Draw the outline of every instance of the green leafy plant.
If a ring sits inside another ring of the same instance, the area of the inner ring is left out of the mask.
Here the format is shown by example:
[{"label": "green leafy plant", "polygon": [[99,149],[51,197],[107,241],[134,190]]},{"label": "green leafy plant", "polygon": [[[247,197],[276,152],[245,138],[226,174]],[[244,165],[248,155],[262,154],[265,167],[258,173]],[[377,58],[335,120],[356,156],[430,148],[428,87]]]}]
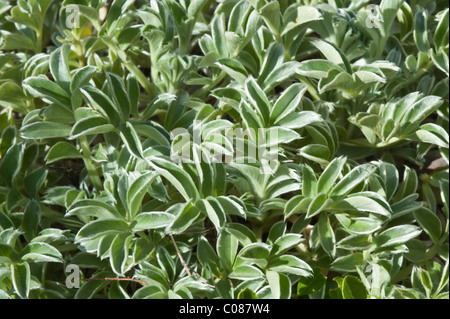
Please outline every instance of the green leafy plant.
[{"label": "green leafy plant", "polygon": [[201,0],[25,1],[0,0],[0,298],[65,299],[74,298],[147,299],[448,299],[449,159],[448,3],[444,1],[345,1]]}]

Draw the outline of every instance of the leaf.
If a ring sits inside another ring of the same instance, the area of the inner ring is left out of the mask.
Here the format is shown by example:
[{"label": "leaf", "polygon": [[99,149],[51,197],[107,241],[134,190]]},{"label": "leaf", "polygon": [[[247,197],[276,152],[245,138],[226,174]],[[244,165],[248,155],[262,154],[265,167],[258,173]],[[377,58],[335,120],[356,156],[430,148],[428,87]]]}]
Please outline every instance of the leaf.
[{"label": "leaf", "polygon": [[87,66],[83,67],[74,71],[73,77],[71,82],[70,83],[70,90],[73,94],[83,86],[87,84],[94,74],[97,69],[96,67],[87,65],[89,66]]},{"label": "leaf", "polygon": [[342,283],[342,291],[343,299],[367,299],[368,296],[366,288],[362,282],[357,278],[353,276],[349,275],[346,275]]},{"label": "leaf", "polygon": [[137,213],[144,197],[147,192],[150,185],[154,180],[158,176],[153,172],[147,172],[136,179],[129,187],[127,191],[126,197],[126,201],[130,217],[133,218]]},{"label": "leaf", "polygon": [[248,76],[248,74],[245,68],[238,60],[234,59],[224,58],[220,58],[215,64],[218,66],[235,80],[241,84],[244,84]]},{"label": "leaf", "polygon": [[84,86],[80,90],[85,98],[87,104],[92,106],[95,109],[101,113],[104,117],[109,119],[111,123],[115,126],[119,124],[123,116],[120,108],[104,93],[98,89],[94,87],[88,86]]},{"label": "leaf", "polygon": [[200,237],[198,241],[197,251],[197,255],[198,259],[200,262],[204,267],[208,267],[216,276],[220,276],[220,270],[219,266],[220,264],[220,260],[216,253],[205,237]]},{"label": "leaf", "polygon": [[379,229],[382,225],[382,221],[374,218],[366,217],[355,217],[350,215],[344,214],[334,214],[339,221],[343,227],[351,233],[356,234],[370,234],[374,232]]},{"label": "leaf", "polygon": [[336,258],[330,265],[330,269],[337,271],[344,272],[348,272],[355,271],[356,267],[362,265],[364,261],[364,258],[362,253],[355,253],[348,255],[344,255]]},{"label": "leaf", "polygon": [[255,234],[246,226],[242,224],[238,223],[227,223],[225,228],[224,229],[226,232],[234,236],[241,244],[244,247],[253,243],[257,241]]},{"label": "leaf", "polygon": [[348,197],[339,201],[333,204],[333,209],[340,211],[363,211],[370,212],[384,216],[390,217],[391,213],[385,206],[381,204],[377,201],[372,198],[365,196],[361,196],[360,193],[355,193]]},{"label": "leaf", "polygon": [[269,123],[270,113],[271,106],[269,100],[264,92],[259,86],[255,80],[251,76],[245,83],[245,87],[247,95],[252,105],[259,114],[261,119],[263,119],[264,123]]},{"label": "leaf", "polygon": [[86,199],[82,199],[74,202],[69,208],[66,216],[90,216],[95,217],[101,219],[120,219],[124,217],[112,206],[106,203],[96,200]]},{"label": "leaf", "polygon": [[62,263],[63,261],[61,253],[54,247],[46,243],[38,242],[34,242],[29,244],[22,250],[22,260],[26,261],[30,263],[37,262],[53,262]]},{"label": "leaf", "polygon": [[270,112],[270,117],[271,123],[277,123],[288,115],[292,113],[297,107],[299,105],[304,93],[306,90],[306,85],[302,84],[294,84],[290,86],[282,93],[273,106]]},{"label": "leaf", "polygon": [[411,225],[400,225],[389,228],[381,233],[375,238],[375,242],[378,247],[386,247],[393,246],[405,243],[412,239],[416,237],[422,232],[417,226]]},{"label": "leaf", "polygon": [[35,97],[41,98],[53,102],[70,109],[71,107],[71,101],[66,91],[57,84],[49,80],[43,76],[35,76],[27,78],[23,82],[23,87],[31,93]]},{"label": "leaf", "polygon": [[270,254],[275,256],[280,255],[300,244],[303,240],[300,235],[291,233],[290,234],[286,234],[282,235],[274,241]]},{"label": "leaf", "polygon": [[310,59],[300,63],[298,69],[297,67],[296,73],[307,77],[311,77],[317,79],[325,78],[330,70],[335,69],[341,72],[345,72],[342,68],[336,64],[328,60],[318,59]]},{"label": "leaf", "polygon": [[256,278],[260,278],[264,277],[264,273],[256,267],[255,266],[247,265],[244,264],[239,266],[235,268],[234,269],[232,273],[230,273],[228,277],[232,279],[247,280],[255,279]]},{"label": "leaf", "polygon": [[440,220],[438,216],[430,210],[424,207],[422,207],[414,211],[414,217],[423,230],[428,234],[434,243],[438,242],[442,235],[442,225]]},{"label": "leaf", "polygon": [[311,276],[313,271],[309,265],[305,262],[299,258],[291,255],[283,255],[271,260],[268,265],[267,268],[278,272],[297,275],[302,276]]},{"label": "leaf", "polygon": [[144,212],[137,215],[131,225],[133,232],[141,231],[149,229],[154,229],[163,228],[168,226],[174,221],[174,216],[170,214],[163,212]]},{"label": "leaf", "polygon": [[163,159],[154,157],[148,158],[148,163],[160,174],[165,178],[177,189],[187,202],[191,201],[196,202],[199,198],[199,194],[194,183],[189,175],[184,171],[180,167],[173,163]]},{"label": "leaf", "polygon": [[125,221],[117,219],[101,219],[92,221],[83,226],[78,232],[76,236],[76,241],[79,242],[85,240],[93,239],[102,236],[113,234],[117,234],[121,232],[125,232],[128,231],[128,225]]},{"label": "leaf", "polygon": [[84,136],[89,135],[93,135],[104,134],[110,132],[114,130],[114,125],[110,124],[108,120],[103,117],[94,116],[92,117],[85,118],[76,122],[72,129],[70,133],[70,139],[75,139]]},{"label": "leaf", "polygon": [[19,172],[21,168],[23,159],[23,155],[25,150],[25,144],[19,143],[11,146],[3,157],[0,163],[0,176],[8,185],[12,185],[16,176]]},{"label": "leaf", "polygon": [[307,210],[306,218],[310,218],[317,215],[332,204],[332,200],[328,198],[326,194],[321,192],[314,197],[309,206]]},{"label": "leaf", "polygon": [[324,213],[320,215],[318,223],[318,227],[320,242],[323,248],[327,253],[333,257],[335,256],[336,252],[336,241],[334,231],[331,225],[329,218],[327,214]]},{"label": "leaf", "polygon": [[417,48],[421,51],[425,53],[427,53],[430,48],[427,31],[428,33],[427,26],[427,18],[426,11],[424,10],[420,10],[416,12],[414,19],[414,33],[413,31],[414,38]]},{"label": "leaf", "polygon": [[70,45],[68,44],[63,44],[60,48],[56,49],[50,56],[49,66],[53,77],[56,81],[57,84],[61,87],[68,93],[70,92],[71,79],[69,63]]},{"label": "leaf", "polygon": [[323,172],[319,178],[317,184],[318,192],[322,192],[326,194],[329,192],[338,177],[341,173],[342,169],[346,162],[346,157],[339,157],[330,162],[330,163]]},{"label": "leaf", "polygon": [[24,213],[21,227],[24,232],[24,235],[28,242],[30,241],[36,236],[41,216],[41,209],[39,204],[35,199],[30,200],[25,208],[25,212]]},{"label": "leaf", "polygon": [[208,217],[215,227],[217,231],[220,231],[224,225],[226,221],[226,217],[225,213],[220,205],[216,199],[212,197],[208,197],[207,199],[201,199],[198,203],[198,208],[202,210]]},{"label": "leaf", "polygon": [[274,123],[282,127],[292,129],[297,129],[305,127],[312,123],[321,121],[322,119],[318,113],[310,111],[303,111],[299,112],[295,112],[288,114],[283,118]]},{"label": "leaf", "polygon": [[47,164],[55,162],[61,160],[65,159],[69,159],[82,158],[82,156],[78,150],[73,144],[66,142],[59,142],[52,146],[52,147],[48,152],[45,158]]},{"label": "leaf", "polygon": [[43,139],[56,138],[67,137],[70,135],[72,128],[68,125],[52,122],[35,122],[22,126],[20,133],[23,138],[28,139]]},{"label": "leaf", "polygon": [[347,72],[351,72],[350,64],[349,63],[345,57],[345,55],[338,49],[332,44],[321,39],[316,38],[310,41],[310,43],[316,47],[327,59],[328,60],[335,64],[345,68]]},{"label": "leaf", "polygon": [[313,276],[307,277],[300,277],[297,286],[297,294],[300,296],[308,295],[321,290],[325,285],[326,281],[326,277],[321,273],[321,269],[319,268],[315,268],[313,269],[314,273]]},{"label": "leaf", "polygon": [[224,270],[228,273],[232,271],[233,266],[237,251],[238,247],[238,240],[233,236],[226,232],[222,231],[219,236],[217,242],[217,254],[219,258],[221,264]]},{"label": "leaf", "polygon": [[29,264],[26,262],[21,262],[23,263],[12,264],[10,269],[12,277],[12,281],[14,289],[17,294],[20,298],[24,299],[28,298],[30,289],[31,281],[31,273]]},{"label": "leaf", "polygon": [[120,135],[122,139],[122,140],[128,149],[130,153],[139,158],[144,158],[142,146],[136,131],[133,126],[130,122],[126,122],[125,125],[123,125],[119,126]]},{"label": "leaf", "polygon": [[176,206],[178,205],[175,205],[172,207],[179,211],[178,212],[173,223],[170,226],[168,230],[169,232],[174,234],[183,232],[191,226],[197,219],[201,214],[200,210],[196,207],[190,203],[186,203],[188,204]]},{"label": "leaf", "polygon": [[354,168],[339,181],[330,191],[329,196],[332,198],[345,196],[360,184],[365,181],[366,181],[369,176],[374,172],[376,168],[370,164],[364,164]]},{"label": "leaf", "polygon": [[285,275],[274,271],[267,271],[266,273],[266,277],[268,282],[271,289],[272,295],[274,299],[290,299],[291,297],[291,282],[288,276]]},{"label": "leaf", "polygon": [[310,197],[311,198],[316,196],[318,192],[317,187],[317,180],[315,174],[313,170],[310,166],[304,165],[302,168],[302,192],[306,197]]},{"label": "leaf", "polygon": [[443,102],[439,96],[427,96],[421,99],[408,108],[405,114],[402,118],[400,123],[403,134],[407,134],[411,132],[414,128],[419,126],[419,124],[440,106]]},{"label": "leaf", "polygon": [[111,267],[116,274],[123,277],[125,270],[128,256],[129,252],[129,245],[133,237],[134,236],[127,233],[118,233],[114,239],[111,244],[110,251],[110,261]]}]

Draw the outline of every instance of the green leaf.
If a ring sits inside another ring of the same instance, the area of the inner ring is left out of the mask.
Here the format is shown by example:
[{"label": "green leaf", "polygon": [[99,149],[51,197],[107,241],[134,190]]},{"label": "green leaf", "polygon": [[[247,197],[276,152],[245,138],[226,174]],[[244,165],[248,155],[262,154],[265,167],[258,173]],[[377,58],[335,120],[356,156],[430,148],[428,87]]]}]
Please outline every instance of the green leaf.
[{"label": "green leaf", "polygon": [[66,43],[59,48],[54,51],[50,56],[49,66],[53,77],[56,81],[57,84],[61,87],[68,93],[70,92],[71,79],[69,63],[70,45]]},{"label": "green leaf", "polygon": [[129,253],[129,246],[134,236],[127,233],[118,233],[114,239],[111,244],[110,251],[110,261],[111,267],[116,274],[123,277],[125,271],[128,257]]},{"label": "green leaf", "polygon": [[311,276],[312,272],[313,272],[310,266],[304,261],[297,257],[290,255],[283,255],[271,260],[266,268],[277,272],[297,275],[302,276]]},{"label": "green leaf", "polygon": [[46,243],[38,242],[34,242],[29,244],[23,249],[22,254],[22,260],[32,263],[35,262],[53,262],[62,263],[63,261],[61,253],[54,247]]},{"label": "green leaf", "polygon": [[197,251],[197,255],[198,259],[200,262],[204,267],[208,267],[216,276],[220,276],[221,275],[219,266],[220,262],[219,258],[214,250],[205,237],[201,236],[198,241]]},{"label": "green leaf", "polygon": [[337,202],[332,205],[333,209],[339,211],[362,211],[369,212],[381,215],[386,217],[390,217],[391,213],[385,205],[385,203],[380,204],[379,201],[367,196],[363,193],[355,193],[348,197]]},{"label": "green leaf", "polygon": [[148,172],[138,177],[129,187],[127,191],[126,197],[126,201],[130,217],[133,218],[137,213],[144,197],[148,190],[151,184],[158,175],[153,172]]},{"label": "green leaf", "polygon": [[255,292],[248,288],[244,288],[246,289],[241,290],[238,295],[237,299],[259,299]]},{"label": "green leaf", "polygon": [[318,223],[318,227],[320,242],[323,248],[327,253],[333,257],[335,256],[336,252],[336,241],[334,231],[331,225],[328,215],[324,213],[320,215]]},{"label": "green leaf", "polygon": [[231,272],[232,270],[237,251],[238,247],[238,240],[234,236],[222,231],[219,236],[217,242],[217,253],[220,260],[220,263],[226,272]]},{"label": "green leaf", "polygon": [[39,203],[34,199],[29,201],[29,202],[25,208],[21,227],[24,232],[24,235],[27,241],[31,241],[36,235],[40,220],[41,216],[41,209]]},{"label": "green leaf", "polygon": [[290,299],[291,297],[291,282],[288,276],[285,275],[274,271],[267,271],[266,273],[266,277],[268,282],[271,289],[272,295],[274,299]]},{"label": "green leaf", "polygon": [[87,104],[91,106],[102,114],[105,118],[109,118],[110,122],[115,126],[119,124],[123,116],[120,108],[104,93],[98,89],[94,87],[89,86],[85,86],[80,89],[82,93],[86,100]]},{"label": "green leaf", "polygon": [[310,166],[304,165],[302,168],[302,192],[304,196],[309,197],[311,198],[316,196],[318,191],[317,186],[317,180],[315,174],[313,170]]},{"label": "green leaf", "polygon": [[196,202],[200,197],[197,189],[194,183],[189,175],[184,171],[180,167],[173,163],[163,159],[154,157],[150,157],[147,162],[160,174],[165,178],[177,189],[187,202],[191,201]]},{"label": "green leaf", "polygon": [[303,111],[299,112],[292,112],[288,114],[283,118],[274,123],[282,127],[292,129],[297,129],[305,127],[313,123],[317,122],[322,121],[321,117],[318,113],[311,111]]},{"label": "green leaf", "polygon": [[227,223],[225,228],[224,230],[235,237],[241,244],[244,247],[253,243],[257,241],[255,234],[246,226],[242,224],[238,223]]},{"label": "green leaf", "polygon": [[84,136],[89,135],[93,135],[104,134],[113,131],[114,127],[106,118],[97,116],[85,118],[76,122],[70,132],[70,139],[75,139]]},{"label": "green leaf", "polygon": [[418,49],[422,52],[427,53],[430,48],[427,31],[428,33],[427,26],[427,15],[425,10],[420,10],[416,12],[414,19],[414,31],[413,33],[415,42]]},{"label": "green leaf", "polygon": [[287,234],[282,235],[275,240],[272,246],[272,250],[271,250],[270,254],[275,256],[280,255],[300,244],[303,240],[300,235],[291,233]]},{"label": "green leaf", "polygon": [[344,255],[336,258],[330,265],[330,269],[337,271],[346,272],[350,272],[355,271],[356,267],[362,265],[364,261],[364,258],[362,253],[355,253],[348,255]]},{"label": "green leaf", "polygon": [[340,174],[346,162],[345,156],[336,158],[328,165],[319,178],[317,185],[318,191],[327,194],[330,190],[334,184],[336,180]]},{"label": "green leaf", "polygon": [[67,137],[70,135],[72,128],[68,125],[52,122],[35,122],[22,126],[20,133],[23,138],[28,139],[39,139],[58,138]]},{"label": "green leaf", "polygon": [[232,279],[247,280],[249,280],[257,278],[262,278],[264,277],[264,273],[256,267],[255,266],[247,265],[244,264],[239,266],[235,268],[234,269],[232,273],[230,273],[228,277]]},{"label": "green leaf", "polygon": [[130,153],[139,158],[143,158],[144,157],[141,143],[137,134],[133,126],[130,122],[126,122],[125,125],[123,125],[119,126],[120,135],[124,143],[130,152]]},{"label": "green leaf", "polygon": [[144,212],[137,215],[131,225],[132,229],[134,232],[146,230],[150,229],[154,229],[163,228],[168,226],[174,221],[174,216],[170,214],[163,212]]},{"label": "green leaf", "polygon": [[21,143],[12,145],[3,157],[0,163],[0,176],[8,185],[12,185],[13,182],[20,170],[22,165],[24,150],[25,152],[25,144]]},{"label": "green leaf", "polygon": [[31,284],[31,273],[29,264],[26,262],[21,262],[23,263],[12,264],[10,269],[12,277],[12,281],[14,289],[17,294],[20,298],[24,299],[28,298]]},{"label": "green leaf", "polygon": [[314,273],[313,276],[307,277],[300,277],[297,286],[297,294],[300,296],[308,295],[321,290],[325,285],[326,281],[326,277],[321,273],[321,269],[319,268],[315,268],[313,269]]},{"label": "green leaf", "polygon": [[311,202],[307,210],[306,218],[310,218],[317,215],[332,204],[332,200],[328,198],[326,194],[321,192],[315,196]]},{"label": "green leaf", "polygon": [[49,80],[44,76],[34,76],[26,79],[22,82],[24,88],[30,92],[33,96],[56,103],[65,107],[71,109],[71,101],[69,97],[67,92],[57,84]]},{"label": "green leaf", "polygon": [[173,208],[178,211],[174,221],[169,227],[168,231],[175,234],[183,232],[191,226],[197,219],[200,216],[201,212],[198,208],[189,203],[182,205],[174,205]]},{"label": "green leaf", "polygon": [[334,63],[328,60],[316,59],[310,59],[300,63],[296,73],[307,77],[311,77],[316,79],[320,79],[326,77],[329,71],[333,69],[337,70],[341,72],[345,71],[340,67]]},{"label": "green leaf", "polygon": [[378,247],[386,247],[393,246],[405,243],[414,238],[418,236],[422,231],[417,226],[411,225],[400,225],[389,228],[381,233],[375,238],[375,242]]},{"label": "green leaf", "polygon": [[52,146],[52,147],[48,152],[45,158],[47,164],[55,162],[61,160],[65,159],[69,159],[82,158],[81,154],[78,150],[73,144],[66,142],[59,142]]},{"label": "green leaf", "polygon": [[198,208],[202,210],[208,217],[215,227],[217,231],[220,231],[225,224],[226,220],[226,216],[225,213],[220,205],[216,199],[212,197],[208,197],[207,199],[201,199],[198,203]]},{"label": "green leaf", "polygon": [[247,78],[248,78],[248,74],[245,68],[238,60],[234,59],[224,58],[220,58],[215,64],[219,67],[229,75],[240,84],[244,84]]},{"label": "green leaf", "polygon": [[377,168],[370,164],[364,164],[354,168],[339,181],[331,190],[329,194],[331,198],[339,197],[343,197],[349,193],[360,184],[368,179],[368,178],[375,170]]},{"label": "green leaf", "polygon": [[357,278],[353,276],[349,275],[346,275],[342,283],[342,291],[343,299],[367,299],[368,296],[366,288],[362,282]]},{"label": "green leaf", "polygon": [[251,76],[245,83],[245,87],[248,98],[252,105],[258,113],[263,121],[268,124],[270,121],[270,110],[271,108],[269,100],[264,92],[259,86],[255,80]]},{"label": "green leaf", "polygon": [[87,66],[83,67],[74,71],[73,77],[71,82],[70,83],[70,90],[73,94],[80,88],[88,83],[94,74],[97,69],[96,67],[87,65],[89,66]]},{"label": "green leaf", "polygon": [[306,85],[301,83],[299,84],[297,83],[290,86],[282,93],[273,106],[270,113],[270,117],[271,123],[277,123],[288,115],[292,113],[299,105],[304,93],[306,90]]},{"label": "green leaf", "polygon": [[76,241],[79,242],[85,240],[93,239],[102,236],[113,234],[117,234],[121,232],[125,232],[129,229],[128,225],[124,220],[114,219],[101,219],[92,221],[83,226],[79,231],[76,236]]},{"label": "green leaf", "polygon": [[430,210],[424,207],[422,207],[414,211],[414,217],[423,230],[428,234],[434,243],[438,242],[442,235],[442,225],[440,220],[438,216]]}]

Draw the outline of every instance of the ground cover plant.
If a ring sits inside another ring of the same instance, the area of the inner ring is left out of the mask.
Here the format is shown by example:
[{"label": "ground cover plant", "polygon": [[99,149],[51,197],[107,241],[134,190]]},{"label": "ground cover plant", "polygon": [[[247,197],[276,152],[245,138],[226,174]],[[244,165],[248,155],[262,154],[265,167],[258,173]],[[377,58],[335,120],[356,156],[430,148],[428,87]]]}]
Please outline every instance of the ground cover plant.
[{"label": "ground cover plant", "polygon": [[0,0],[0,298],[121,298],[349,299],[384,298],[448,299],[449,250],[449,79],[449,10],[447,1],[287,0],[106,0]]}]

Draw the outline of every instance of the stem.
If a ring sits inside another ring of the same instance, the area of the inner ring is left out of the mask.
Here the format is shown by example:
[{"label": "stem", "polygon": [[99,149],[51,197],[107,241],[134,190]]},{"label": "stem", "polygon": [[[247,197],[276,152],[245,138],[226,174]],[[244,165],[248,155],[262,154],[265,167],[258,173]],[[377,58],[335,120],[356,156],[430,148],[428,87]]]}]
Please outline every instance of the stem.
[{"label": "stem", "polygon": [[205,86],[201,89],[192,94],[193,97],[204,97],[202,96],[210,92],[216,85],[220,83],[226,75],[226,73],[225,71],[221,71],[217,77],[215,78],[211,84]]},{"label": "stem", "polygon": [[189,277],[190,275],[191,277],[191,273],[189,267],[184,260],[180,252],[172,234],[169,234],[169,236],[174,246],[178,256],[179,257],[182,264],[185,269],[185,270]]},{"label": "stem", "polygon": [[90,148],[89,143],[86,136],[82,136],[79,140],[83,153],[83,159],[90,178],[91,182],[93,185],[97,190],[101,190],[103,188],[102,185],[97,169],[91,159],[92,156]]},{"label": "stem", "polygon": [[303,83],[307,85],[307,89],[314,101],[320,101],[320,98],[317,91],[310,81],[305,77],[300,75],[297,75],[297,78]]},{"label": "stem", "polygon": [[133,61],[129,59],[125,52],[119,52],[119,49],[115,43],[110,39],[104,38],[105,42],[110,50],[121,60],[123,65],[132,73],[133,73],[138,81],[147,93],[151,101],[155,96],[155,95],[152,83],[149,81],[145,75]]},{"label": "stem", "polygon": [[432,61],[430,61],[424,68],[420,68],[414,76],[408,79],[397,86],[396,86],[390,94],[390,98],[391,97],[400,90],[411,84],[415,82],[424,74],[434,65]]}]

